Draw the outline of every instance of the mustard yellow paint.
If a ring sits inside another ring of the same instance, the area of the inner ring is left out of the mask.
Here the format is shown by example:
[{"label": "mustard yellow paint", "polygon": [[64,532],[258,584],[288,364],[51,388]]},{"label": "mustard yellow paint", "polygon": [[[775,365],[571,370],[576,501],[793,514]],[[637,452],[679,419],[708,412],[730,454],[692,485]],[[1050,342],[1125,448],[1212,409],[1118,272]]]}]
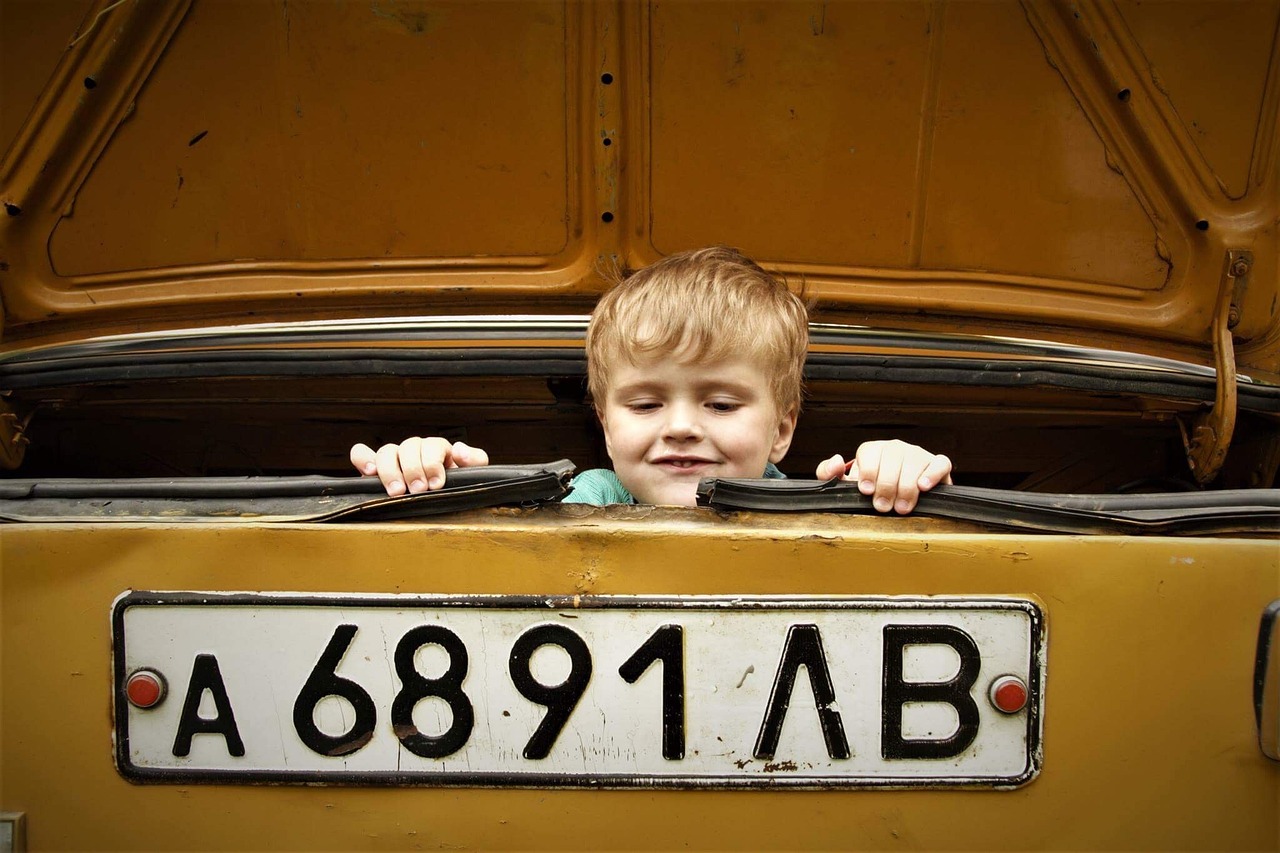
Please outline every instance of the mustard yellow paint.
[{"label": "mustard yellow paint", "polygon": [[20,213],[0,217],[6,343],[41,342],[79,333],[267,319],[493,311],[584,311],[605,286],[609,267],[642,265],[670,252],[725,241],[807,286],[826,320],[930,331],[998,331],[1212,362],[1208,329],[1227,250],[1253,252],[1251,282],[1239,295],[1236,358],[1259,378],[1280,374],[1280,228],[1280,3],[1189,0],[1178,2],[786,2],[347,2],[158,0],[148,4],[69,0],[0,0],[6,96],[0,106],[0,196]]},{"label": "mustard yellow paint", "polygon": [[[716,514],[707,510],[564,509],[482,511],[430,522],[348,526],[182,525],[16,525],[0,528],[3,705],[0,709],[0,809],[26,812],[31,849],[581,849],[885,849],[1275,849],[1280,843],[1280,765],[1260,755],[1252,708],[1252,672],[1258,620],[1266,604],[1280,596],[1280,549],[1274,539],[1198,539],[1008,535],[930,520]],[[1003,594],[1031,596],[1043,603],[1048,628],[1043,770],[1037,779],[1017,791],[588,791],[131,785],[116,774],[111,753],[109,612],[112,600],[126,589],[569,594]]]}]

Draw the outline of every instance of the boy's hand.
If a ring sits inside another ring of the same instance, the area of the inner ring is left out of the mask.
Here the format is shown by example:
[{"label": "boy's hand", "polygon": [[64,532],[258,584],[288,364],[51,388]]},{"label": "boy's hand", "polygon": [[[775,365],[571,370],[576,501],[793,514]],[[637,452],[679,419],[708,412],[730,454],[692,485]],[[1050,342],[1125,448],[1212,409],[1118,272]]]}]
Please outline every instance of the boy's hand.
[{"label": "boy's hand", "polygon": [[940,483],[951,484],[952,464],[948,457],[932,453],[920,447],[898,440],[864,442],[858,449],[855,459],[848,463],[838,454],[820,463],[816,471],[816,478],[826,480],[843,475],[843,479],[858,481],[860,493],[873,496],[873,506],[880,512],[888,512],[891,508],[900,514],[909,513],[915,506],[921,492],[929,490]]},{"label": "boy's hand", "polygon": [[408,493],[419,493],[441,488],[445,482],[445,469],[452,468],[483,466],[489,463],[488,455],[483,449],[471,447],[461,442],[449,443],[446,439],[438,437],[412,437],[397,445],[388,443],[375,452],[366,444],[355,444],[350,451],[350,461],[362,475],[379,477],[388,495],[396,496]]}]

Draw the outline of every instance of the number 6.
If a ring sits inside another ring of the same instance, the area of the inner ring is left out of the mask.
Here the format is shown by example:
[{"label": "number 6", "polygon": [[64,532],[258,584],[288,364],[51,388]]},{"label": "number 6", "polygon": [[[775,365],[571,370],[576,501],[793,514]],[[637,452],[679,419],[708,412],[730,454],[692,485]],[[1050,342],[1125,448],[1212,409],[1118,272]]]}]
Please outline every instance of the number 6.
[{"label": "number 6", "polygon": [[[293,708],[294,727],[304,744],[318,754],[328,756],[343,756],[356,752],[367,744],[372,738],[377,716],[373,700],[359,684],[337,675],[336,670],[357,632],[357,625],[344,624],[338,626],[327,646],[299,692]],[[346,699],[355,710],[355,719],[350,729],[341,735],[333,736],[321,732],[314,722],[315,708],[322,699],[331,695]]]}]

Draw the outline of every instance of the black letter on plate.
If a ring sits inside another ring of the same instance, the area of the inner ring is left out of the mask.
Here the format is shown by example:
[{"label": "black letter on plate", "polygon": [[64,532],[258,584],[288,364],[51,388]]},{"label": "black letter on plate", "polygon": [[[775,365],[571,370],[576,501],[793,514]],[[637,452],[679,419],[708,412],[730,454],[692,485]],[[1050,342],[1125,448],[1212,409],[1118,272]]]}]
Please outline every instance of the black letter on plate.
[{"label": "black letter on plate", "polygon": [[[245,750],[216,658],[210,654],[201,654],[196,656],[172,751],[174,756],[184,757],[189,755],[193,735],[202,733],[223,734],[229,755],[243,758]],[[206,689],[212,693],[216,709],[216,716],[210,720],[199,716],[199,707]]]},{"label": "black letter on plate", "polygon": [[[974,640],[961,629],[946,625],[888,625],[883,628],[882,755],[885,759],[945,759],[958,755],[970,746],[978,733],[980,712],[970,692],[978,676],[981,662],[980,653]],[[903,651],[907,645],[948,645],[956,651],[960,659],[959,672],[946,682],[907,683],[903,677]],[[957,711],[960,727],[947,739],[907,739],[902,736],[902,708],[906,702],[938,702],[952,705]]]},{"label": "black letter on plate", "polygon": [[850,757],[850,751],[839,712],[833,707],[836,699],[818,627],[812,624],[790,626],[765,716],[754,748],[754,756],[759,759],[772,759],[776,752],[784,719],[790,703],[798,668],[803,665],[807,671],[828,753],[832,759],[846,759]]},{"label": "black letter on plate", "polygon": [[662,706],[662,751],[664,759],[673,760],[683,759],[685,751],[685,706],[683,652],[683,628],[677,624],[668,624],[657,629],[619,669],[620,676],[633,685],[654,662],[661,661],[663,669]]},{"label": "black letter on plate", "polygon": [[[337,626],[331,639],[300,691],[295,701],[293,712],[294,727],[300,738],[307,747],[320,755],[338,757],[358,751],[372,739],[377,715],[373,700],[359,684],[336,674],[336,669],[345,654],[357,631],[357,625],[345,624]],[[331,695],[346,699],[355,710],[355,718],[349,731],[333,737],[320,731],[314,720],[314,711],[319,701]]]},{"label": "black letter on plate", "polygon": [[[397,645],[394,658],[396,672],[403,685],[393,700],[391,716],[394,731],[405,748],[422,758],[444,758],[456,752],[464,746],[473,728],[474,718],[473,706],[462,689],[462,683],[467,673],[469,660],[465,645],[455,633],[440,625],[423,625],[408,631]],[[449,705],[452,716],[450,727],[441,735],[424,735],[412,720],[413,709],[423,698],[438,697]],[[421,647],[428,644],[438,645],[448,653],[449,667],[440,678],[425,678],[415,667],[415,656]]]},{"label": "black letter on plate", "polygon": [[[542,624],[529,629],[516,640],[509,655],[509,670],[513,684],[525,699],[547,707],[547,713],[524,747],[523,756],[527,759],[542,759],[547,756],[588,685],[592,671],[591,655],[583,639],[569,628],[554,624]],[[570,656],[570,671],[564,682],[556,685],[545,685],[535,680],[531,672],[530,663],[533,653],[543,645],[557,645]]]}]

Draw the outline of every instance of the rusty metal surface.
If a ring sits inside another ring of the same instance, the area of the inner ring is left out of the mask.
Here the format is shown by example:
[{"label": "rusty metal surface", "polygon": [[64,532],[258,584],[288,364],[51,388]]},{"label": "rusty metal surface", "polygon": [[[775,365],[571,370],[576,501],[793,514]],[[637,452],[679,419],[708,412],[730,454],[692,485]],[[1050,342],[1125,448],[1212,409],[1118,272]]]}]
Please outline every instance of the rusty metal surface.
[{"label": "rusty metal surface", "polygon": [[23,0],[3,0],[8,19],[40,18],[44,27],[5,26],[3,54],[41,56],[21,65],[7,60],[4,126],[16,139],[0,162],[0,193],[13,214],[0,219],[0,282],[8,341],[200,323],[216,318],[344,316],[524,307],[582,310],[605,284],[600,269],[710,242],[730,242],[807,285],[828,318],[947,331],[983,327],[1186,358],[1209,365],[1220,262],[1227,247],[1253,251],[1257,261],[1233,329],[1241,369],[1276,373],[1280,171],[1275,137],[1280,114],[1279,3],[1097,3],[443,3],[99,2],[59,41],[48,30],[75,18],[69,3],[40,16]]}]

